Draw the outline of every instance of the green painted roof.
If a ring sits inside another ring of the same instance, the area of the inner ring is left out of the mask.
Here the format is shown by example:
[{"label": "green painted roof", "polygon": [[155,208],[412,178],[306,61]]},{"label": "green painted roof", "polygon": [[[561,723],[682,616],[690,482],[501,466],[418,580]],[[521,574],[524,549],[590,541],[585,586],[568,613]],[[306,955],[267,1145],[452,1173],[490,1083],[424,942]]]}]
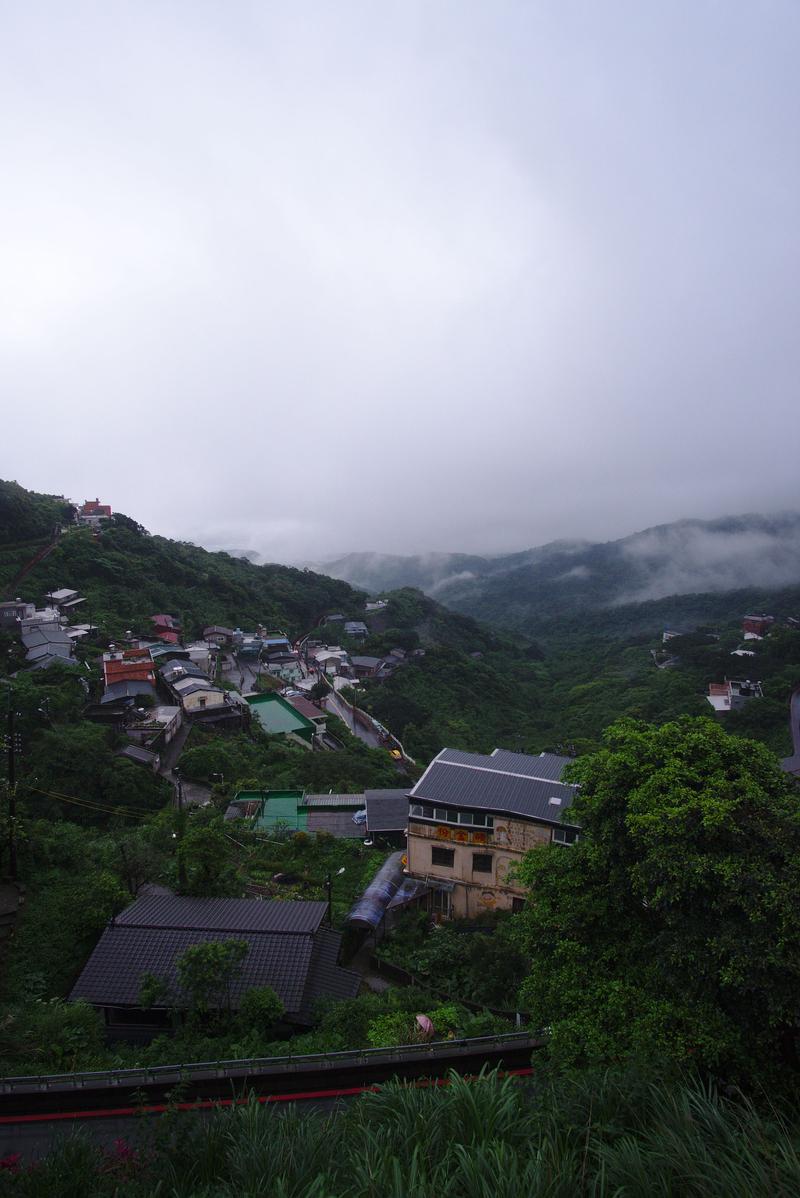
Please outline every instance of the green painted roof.
[{"label": "green painted roof", "polygon": [[266,732],[274,735],[292,732],[303,735],[316,732],[314,723],[301,714],[281,696],[276,694],[261,694],[247,697],[247,701]]},{"label": "green painted roof", "polygon": [[307,813],[302,806],[303,791],[250,791],[238,792],[235,797],[237,801],[261,801],[261,810],[255,821],[256,830],[269,830],[279,824],[286,825],[295,830],[305,830],[307,826]]}]

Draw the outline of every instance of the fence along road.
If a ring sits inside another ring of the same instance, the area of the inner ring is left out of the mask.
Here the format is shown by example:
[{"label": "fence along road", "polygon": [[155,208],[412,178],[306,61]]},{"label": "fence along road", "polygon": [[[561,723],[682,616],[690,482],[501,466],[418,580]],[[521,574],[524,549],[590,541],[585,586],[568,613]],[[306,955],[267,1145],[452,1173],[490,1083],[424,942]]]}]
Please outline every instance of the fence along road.
[{"label": "fence along road", "polygon": [[545,1043],[540,1033],[524,1031],[502,1035],[336,1053],[196,1063],[99,1072],[7,1078],[0,1080],[0,1146],[17,1152],[23,1138],[37,1151],[45,1151],[52,1139],[84,1121],[93,1128],[93,1135],[103,1141],[112,1126],[116,1134],[142,1124],[142,1115],[161,1113],[168,1108],[196,1113],[249,1100],[252,1095],[262,1103],[307,1102],[318,1105],[349,1098],[393,1078],[440,1083],[451,1070],[471,1076],[487,1066],[523,1076],[531,1073],[531,1054]]}]

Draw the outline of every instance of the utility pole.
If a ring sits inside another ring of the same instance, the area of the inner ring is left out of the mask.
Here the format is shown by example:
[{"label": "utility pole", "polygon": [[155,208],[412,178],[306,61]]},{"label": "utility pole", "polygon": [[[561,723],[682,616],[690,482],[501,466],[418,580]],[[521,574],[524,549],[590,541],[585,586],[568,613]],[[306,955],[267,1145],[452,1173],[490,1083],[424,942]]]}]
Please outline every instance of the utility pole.
[{"label": "utility pole", "polygon": [[[325,887],[327,894],[327,902],[328,906],[327,913],[327,925],[332,927],[332,874],[328,872],[325,879]],[[345,872],[345,867],[341,867],[336,873],[337,878]]]},{"label": "utility pole", "polygon": [[178,813],[177,828],[177,841],[178,873],[179,889],[185,890],[187,881],[185,861],[181,852],[181,848],[185,827],[185,816],[182,783],[182,779],[179,770],[175,769],[173,772],[176,779],[176,801]]},{"label": "utility pole", "polygon": [[8,797],[9,837],[9,864],[11,879],[16,881],[18,876],[17,863],[16,832],[16,767],[15,754],[19,747],[17,734],[15,728],[15,714],[13,702],[13,691],[10,690],[7,718],[7,775]]}]

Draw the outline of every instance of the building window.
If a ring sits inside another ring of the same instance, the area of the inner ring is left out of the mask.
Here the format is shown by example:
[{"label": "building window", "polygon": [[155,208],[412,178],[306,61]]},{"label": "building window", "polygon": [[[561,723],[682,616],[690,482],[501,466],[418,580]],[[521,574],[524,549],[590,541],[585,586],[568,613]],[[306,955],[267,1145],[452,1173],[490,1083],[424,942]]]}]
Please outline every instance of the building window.
[{"label": "building window", "polygon": [[525,906],[525,901],[524,899],[516,897],[512,899],[512,913],[520,914],[524,910]]},{"label": "building window", "polygon": [[451,895],[448,891],[440,890],[435,890],[430,894],[429,905],[430,912],[441,915],[446,918],[450,918],[451,908]]},{"label": "building window", "polygon": [[487,854],[473,853],[473,872],[492,873],[492,854]]},{"label": "building window", "polygon": [[425,804],[411,803],[409,811],[410,817],[434,821],[441,824],[459,824],[492,830],[494,826],[494,817],[475,811],[461,811],[444,808],[438,808]]},{"label": "building window", "polygon": [[559,827],[552,830],[552,841],[559,844],[570,845],[576,843],[579,838],[578,830],[570,827]]},{"label": "building window", "polygon": [[449,867],[453,867],[455,854],[454,850],[432,845],[431,854],[431,864]]}]

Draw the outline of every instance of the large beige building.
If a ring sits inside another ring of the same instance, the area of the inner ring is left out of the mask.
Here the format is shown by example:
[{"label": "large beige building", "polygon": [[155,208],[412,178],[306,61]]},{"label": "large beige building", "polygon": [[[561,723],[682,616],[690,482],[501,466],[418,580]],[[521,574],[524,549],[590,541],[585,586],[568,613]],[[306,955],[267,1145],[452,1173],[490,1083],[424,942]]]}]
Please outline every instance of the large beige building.
[{"label": "large beige building", "polygon": [[521,910],[525,891],[515,878],[515,867],[527,851],[544,843],[574,844],[579,830],[568,822],[568,812],[577,788],[561,781],[562,772],[571,759],[550,754],[530,756],[497,749],[489,756],[445,749],[434,759],[409,795],[407,870],[410,876],[428,883],[430,911],[444,918],[469,918],[494,909]]}]

